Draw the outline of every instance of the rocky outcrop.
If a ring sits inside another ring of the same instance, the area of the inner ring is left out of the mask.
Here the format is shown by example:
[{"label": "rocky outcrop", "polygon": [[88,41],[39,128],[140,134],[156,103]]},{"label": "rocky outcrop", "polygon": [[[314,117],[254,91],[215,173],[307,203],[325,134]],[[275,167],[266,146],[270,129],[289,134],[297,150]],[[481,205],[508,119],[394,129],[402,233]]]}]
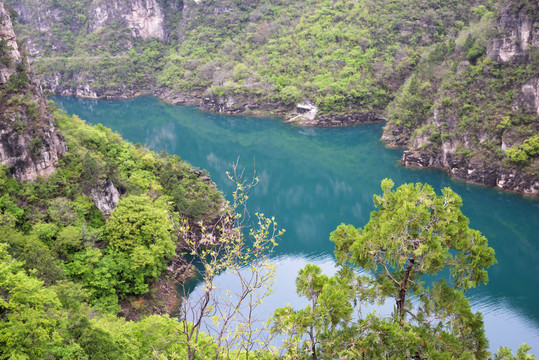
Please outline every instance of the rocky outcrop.
[{"label": "rocky outcrop", "polygon": [[[91,33],[106,38],[95,44],[96,48],[102,47],[108,41],[113,41],[116,51],[109,51],[113,53],[119,51],[127,51],[132,48],[135,39],[157,39],[161,41],[166,40],[170,31],[166,25],[167,12],[172,8],[176,11],[182,10],[173,8],[178,4],[170,5],[166,2],[168,7],[165,11],[157,0],[88,0],[73,2],[65,0],[59,1],[36,1],[4,0],[4,2],[13,8],[17,14],[17,21],[25,35],[24,40],[25,48],[31,59],[53,56],[51,58],[72,56],[75,48],[74,40],[77,35]],[[80,59],[91,63],[93,59]],[[61,80],[73,80],[61,78]],[[60,32],[58,26],[62,28]]]},{"label": "rocky outcrop", "polygon": [[139,37],[143,39],[155,38],[161,40],[165,40],[166,36],[165,23],[165,19],[162,8],[156,0],[132,0],[128,1],[122,0],[116,0],[112,1],[94,1],[91,9],[89,21],[89,32],[95,32],[117,20],[124,22],[131,31],[132,36],[135,38]]},{"label": "rocky outcrop", "polygon": [[266,114],[270,113],[273,115],[284,115],[285,111],[283,108],[281,103],[277,103],[265,102],[261,103],[255,98],[250,99],[231,97],[233,96],[226,97],[204,96],[199,96],[196,102],[197,96],[193,97],[188,101],[186,96],[182,97],[185,102],[183,103],[188,103],[195,99],[193,103],[198,105],[200,109],[213,112],[231,114]]},{"label": "rocky outcrop", "polygon": [[6,84],[10,76],[16,73],[16,68],[9,63],[14,63],[16,64],[21,62],[21,56],[9,15],[6,11],[2,3],[0,3],[0,35],[5,43],[2,47],[2,56],[6,56],[7,58],[0,68],[0,83]]},{"label": "rocky outcrop", "polygon": [[304,126],[327,127],[337,127],[350,126],[384,121],[384,119],[374,112],[367,111],[369,112],[357,112],[341,114],[332,113],[326,114],[328,113],[318,114],[314,118],[303,117],[299,118],[298,124]]},{"label": "rocky outcrop", "polygon": [[55,126],[51,115],[47,110],[47,105],[39,85],[33,78],[28,69],[28,63],[19,50],[16,42],[10,17],[0,1],[0,38],[5,41],[2,46],[0,56],[2,60],[0,66],[0,164],[10,166],[11,172],[15,178],[21,181],[35,180],[40,176],[47,177],[55,171],[60,155],[67,151],[65,141]]},{"label": "rocky outcrop", "polygon": [[539,116],[539,76],[530,80],[522,86],[523,102],[524,106],[533,111],[536,111]]},{"label": "rocky outcrop", "polygon": [[114,185],[109,179],[106,178],[101,180],[97,187],[92,189],[90,193],[96,207],[100,210],[103,215],[109,215],[115,208],[118,203],[120,198],[120,194],[118,190]]},{"label": "rocky outcrop", "polygon": [[527,8],[522,8],[516,12],[515,4],[510,2],[503,8],[497,24],[497,29],[500,35],[490,42],[487,51],[488,56],[497,62],[524,61],[527,57],[529,48],[535,48],[539,47],[539,24],[534,17],[527,13]]},{"label": "rocky outcrop", "polygon": [[437,167],[446,169],[449,175],[474,183],[495,187],[505,190],[517,192],[532,196],[539,196],[539,177],[526,173],[517,168],[508,168],[501,164],[485,164],[484,162],[471,160],[448,153],[441,152],[429,153],[422,151],[408,150],[404,152],[401,161],[405,166],[418,167]]},{"label": "rocky outcrop", "polygon": [[93,84],[96,79],[91,75],[82,73],[74,75],[71,79],[71,82],[64,74],[55,71],[52,76],[48,76],[42,77],[43,86],[52,93],[62,96],[74,96],[82,98],[99,99],[129,99],[146,93],[147,92],[142,92],[134,86],[128,86],[124,84],[114,88],[98,88],[93,86]]},{"label": "rocky outcrop", "polygon": [[[17,133],[3,123],[0,132],[0,161],[2,165],[8,165],[13,176],[20,181],[31,181],[35,180],[40,176],[47,177],[56,171],[56,166],[60,155],[67,151],[65,143],[61,135],[51,127],[39,135],[35,132],[31,135],[22,135]],[[37,138],[38,150],[34,152],[32,146]]]},{"label": "rocky outcrop", "polygon": [[393,123],[387,123],[385,127],[384,126],[384,131],[382,135],[382,140],[387,144],[392,147],[405,147],[408,145],[411,134],[409,130],[402,126],[398,126]]},{"label": "rocky outcrop", "polygon": [[[53,51],[62,51],[68,49],[68,44],[55,38],[54,25],[61,24],[68,25],[62,20],[66,17],[64,11],[58,7],[45,6],[44,2],[33,4],[29,7],[23,2],[6,0],[5,3],[13,8],[17,14],[17,21],[22,24],[32,24],[36,32],[27,36],[24,42],[26,52],[32,57],[37,57],[42,56],[48,51],[44,48],[43,43],[49,43]],[[69,32],[77,32],[81,26],[79,19],[73,19],[69,26]]]}]

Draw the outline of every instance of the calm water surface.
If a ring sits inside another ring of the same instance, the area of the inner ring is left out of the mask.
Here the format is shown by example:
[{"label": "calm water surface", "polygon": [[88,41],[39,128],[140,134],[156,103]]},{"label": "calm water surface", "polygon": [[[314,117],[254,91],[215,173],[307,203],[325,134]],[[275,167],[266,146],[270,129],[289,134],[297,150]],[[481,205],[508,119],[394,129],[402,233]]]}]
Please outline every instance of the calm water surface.
[{"label": "calm water surface", "polygon": [[[302,301],[295,297],[295,274],[308,262],[316,263],[329,273],[334,270],[333,245],[328,239],[330,233],[342,222],[364,227],[373,208],[372,195],[381,193],[380,183],[383,178],[391,178],[398,185],[409,182],[422,182],[431,184],[437,190],[449,186],[463,197],[463,213],[470,219],[471,227],[481,231],[495,250],[498,264],[489,269],[490,284],[468,292],[475,310],[483,312],[487,334],[492,350],[504,345],[515,349],[522,341],[532,345],[534,354],[539,354],[539,201],[481,186],[472,185],[449,178],[444,172],[437,170],[404,168],[398,162],[403,150],[387,149],[381,141],[382,123],[337,129],[303,128],[284,123],[277,118],[257,118],[206,113],[193,108],[168,105],[153,97],[145,97],[122,101],[110,101],[55,97],[56,101],[61,108],[93,124],[100,123],[111,128],[133,143],[139,142],[157,152],[162,150],[179,155],[194,166],[207,169],[222,191],[229,197],[234,187],[224,173],[231,170],[237,158],[247,174],[255,172],[261,181],[251,195],[249,207],[251,212],[261,212],[276,219],[286,231],[276,250],[275,261],[279,263],[274,294],[266,301],[264,309],[269,315],[273,309],[289,303],[302,307]],[[228,280],[223,276],[223,287]]]}]

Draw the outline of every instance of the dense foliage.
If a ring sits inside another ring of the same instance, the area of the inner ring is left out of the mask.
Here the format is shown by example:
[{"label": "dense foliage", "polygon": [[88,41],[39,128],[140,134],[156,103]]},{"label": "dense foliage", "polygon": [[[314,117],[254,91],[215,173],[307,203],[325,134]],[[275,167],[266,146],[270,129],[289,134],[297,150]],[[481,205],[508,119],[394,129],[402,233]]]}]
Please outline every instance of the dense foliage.
[{"label": "dense foliage", "polygon": [[[130,294],[146,294],[150,282],[158,277],[176,254],[176,241],[170,218],[180,216],[193,226],[200,221],[211,221],[223,207],[221,195],[202,172],[194,170],[177,156],[159,155],[123,141],[119,135],[102,126],[90,127],[76,117],[70,117],[57,109],[54,118],[65,136],[70,151],[63,156],[55,173],[46,179],[21,183],[12,178],[7,168],[2,166],[0,173],[0,343],[0,358],[60,358],[65,359],[146,358],[151,355],[183,358],[186,351],[179,323],[166,317],[150,317],[138,322],[128,322],[116,317],[120,301]],[[97,209],[92,198],[99,190],[100,184],[113,184],[124,194],[108,219]],[[183,194],[182,202],[174,203],[175,191]],[[201,333],[199,341],[211,344]],[[205,346],[209,355],[213,347]]]},{"label": "dense foliage", "polygon": [[[446,187],[438,197],[430,186],[419,184],[405,184],[393,191],[393,181],[387,179],[382,182],[383,196],[374,195],[375,208],[367,224],[362,228],[341,224],[330,236],[335,245],[335,254],[341,267],[334,276],[324,275],[318,266],[310,264],[300,271],[296,280],[297,293],[308,299],[309,303],[304,309],[296,310],[289,306],[275,310],[273,330],[287,336],[285,343],[286,359],[333,359],[337,358],[386,359],[485,359],[489,358],[481,313],[472,313],[469,300],[465,296],[465,290],[487,281],[486,268],[495,263],[494,250],[488,246],[487,241],[479,232],[468,227],[468,220],[460,210],[462,203],[459,196]],[[374,312],[362,315],[369,304],[387,302],[394,298],[395,304],[392,316],[385,317]],[[357,275],[349,265],[370,271],[368,275]],[[510,355],[502,348],[496,358]],[[520,351],[522,358],[527,358],[525,345]],[[440,278],[441,272],[450,274]]]},{"label": "dense foliage", "polygon": [[[115,307],[118,295],[147,293],[147,283],[158,276],[175,253],[176,246],[170,218],[174,212],[194,223],[217,216],[222,205],[221,196],[212,183],[199,178],[190,167],[176,156],[158,155],[141,147],[136,147],[123,141],[120,136],[103,126],[89,127],[76,117],[69,117],[57,110],[55,117],[66,138],[70,151],[62,157],[56,172],[48,178],[33,182],[19,183],[10,177],[3,167],[0,177],[2,226],[3,230],[2,240],[9,245],[9,252],[19,260],[24,261],[28,270],[34,269],[47,285],[63,279],[81,281],[91,296],[92,302]],[[100,184],[112,184],[124,194],[116,210],[107,222],[92,200],[100,190]],[[184,196],[183,202],[174,203],[174,191],[181,191]]]},{"label": "dense foliage", "polygon": [[[28,274],[23,268],[23,263],[16,261],[6,251],[6,244],[0,244],[0,310],[0,359],[139,359],[152,357],[161,359],[186,358],[186,348],[183,344],[179,322],[166,316],[150,316],[138,322],[128,322],[113,315],[99,314],[87,304],[88,295],[81,286],[69,281],[59,281],[55,285],[47,287],[32,273]],[[211,343],[212,340],[202,334],[200,341]],[[210,347],[207,354],[211,354]]]},{"label": "dense foliage", "polygon": [[23,20],[15,26],[22,39],[33,45],[36,70],[54,91],[74,91],[106,97],[130,96],[142,91],[152,91],[165,96],[186,98],[198,103],[202,96],[236,103],[249,102],[255,111],[293,109],[293,104],[308,100],[325,113],[351,113],[373,111],[388,120],[390,126],[385,134],[398,133],[397,139],[388,140],[434,156],[444,149],[450,149],[452,164],[474,161],[492,167],[512,167],[536,176],[538,172],[538,158],[533,136],[537,134],[537,114],[522,103],[522,85],[537,75],[537,47],[530,46],[524,59],[501,64],[487,57],[487,50],[494,39],[509,31],[497,27],[496,23],[506,10],[536,18],[539,11],[537,3],[532,1],[480,0],[425,1],[415,0],[352,1],[309,0],[299,2],[255,0],[243,1],[158,1],[163,10],[166,36],[162,41],[137,37],[121,17],[98,18],[94,2],[57,0],[35,4],[34,0],[8,0],[17,9],[24,9]]},{"label": "dense foliage", "polygon": [[[469,8],[493,9],[492,2],[455,0],[447,2],[410,0],[358,1],[339,1],[313,0],[300,2],[262,1],[186,2],[183,7],[175,7],[165,1],[161,3],[168,18],[169,41],[163,43],[153,40],[132,39],[130,30],[123,21],[116,20],[94,32],[96,19],[92,19],[90,2],[57,0],[52,4],[40,6],[48,11],[42,23],[53,30],[36,32],[31,23],[19,24],[17,29],[23,39],[30,38],[40,51],[35,68],[43,75],[63,74],[65,85],[75,88],[78,83],[92,80],[92,89],[97,91],[127,88],[147,89],[152,86],[164,86],[176,92],[205,92],[215,96],[256,97],[258,101],[282,103],[287,106],[304,98],[316,103],[323,111],[340,111],[364,109],[383,109],[426,50],[433,44],[452,38],[475,17]],[[14,6],[23,5],[31,11],[40,11],[30,5],[31,1],[8,1]],[[47,18],[61,21],[49,24]]]}]

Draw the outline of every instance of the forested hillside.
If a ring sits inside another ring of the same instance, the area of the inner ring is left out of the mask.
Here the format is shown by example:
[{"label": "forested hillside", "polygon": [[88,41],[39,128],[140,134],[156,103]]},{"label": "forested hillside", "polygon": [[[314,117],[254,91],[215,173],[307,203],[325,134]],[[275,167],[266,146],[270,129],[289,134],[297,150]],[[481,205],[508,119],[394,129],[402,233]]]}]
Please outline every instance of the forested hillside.
[{"label": "forested hillside", "polygon": [[[297,292],[312,304],[298,311],[289,306],[276,310],[270,321],[261,323],[252,312],[271,291],[274,267],[266,261],[281,232],[275,229],[275,221],[257,213],[248,244],[239,226],[241,217],[231,212],[244,206],[253,183],[230,176],[238,185],[228,206],[206,172],[191,167],[177,156],[157,154],[139,145],[131,145],[105,126],[88,126],[75,115],[71,117],[46,101],[14,33],[9,14],[0,1],[0,280],[0,359],[304,359],[361,358],[365,359],[442,358],[491,359],[481,313],[473,313],[464,292],[488,281],[487,268],[495,263],[494,252],[480,232],[469,227],[469,220],[461,213],[462,199],[448,187],[438,196],[430,185],[406,184],[394,190],[392,180],[382,180],[382,195],[374,195],[374,210],[364,229],[342,224],[331,235],[340,269],[336,276],[325,276],[319,267],[309,264],[297,275]],[[116,2],[103,2],[87,16],[81,12],[69,23],[80,41],[87,38],[78,26],[87,22],[87,31],[103,35],[110,26],[117,42],[104,43],[106,47],[121,46],[115,56],[122,58],[122,45],[134,56],[149,56],[149,47],[172,54],[172,43],[138,40],[153,37],[187,42],[172,24],[178,21],[186,27],[191,22],[169,11],[161,25],[158,4],[179,10],[180,3],[136,1],[126,14]],[[201,300],[189,308],[190,298],[177,299],[175,288],[184,283],[188,257],[195,263],[204,285]],[[222,37],[245,34],[237,29],[247,18],[231,17],[216,23],[203,21],[208,4],[200,3],[199,9],[189,8],[198,26],[215,26],[224,30]],[[37,37],[54,43],[33,51],[49,58],[37,59],[38,65],[62,60],[51,53],[67,54],[76,49],[53,42],[67,32],[43,30]],[[369,111],[380,111],[394,96],[374,80],[382,74],[374,62],[364,77],[373,81],[374,97]],[[243,288],[236,301],[229,291],[218,293],[213,279],[224,270],[236,275]],[[282,94],[308,94],[299,82],[268,88],[267,99],[286,105]],[[362,317],[362,306],[381,302],[393,297],[396,305],[393,317],[381,318],[374,312]],[[515,356],[505,347],[492,356],[496,359],[535,359],[524,344]],[[64,11],[82,11],[86,3],[54,0],[44,5]],[[37,13],[21,11],[21,21],[51,19],[62,13],[52,9]],[[253,73],[244,65],[234,65],[235,82],[246,82]],[[156,63],[145,61],[149,80],[162,81]],[[143,5],[154,4],[143,26],[134,25]],[[260,4],[224,8],[224,13],[237,9],[254,14]],[[269,340],[278,333],[284,336],[283,346],[275,350]],[[215,337],[201,331],[203,317],[212,323]],[[104,52],[93,57],[100,71],[108,71],[101,61],[108,56]],[[153,85],[139,79],[129,85],[148,91]],[[452,274],[426,285],[423,280],[441,272]],[[373,271],[373,277],[356,274],[351,265]],[[404,90],[393,106],[408,104]],[[122,34],[119,18],[133,26]],[[81,77],[105,75],[79,69]],[[276,20],[283,19],[276,4],[271,11]],[[517,149],[529,155],[530,140]],[[412,76],[421,78],[423,66],[416,67]],[[73,51],[65,62],[79,64]],[[32,32],[26,32],[28,46],[33,47]],[[323,15],[324,11],[311,4],[313,14]],[[109,80],[122,82],[111,69]],[[167,314],[179,309],[184,310],[175,318]],[[292,6],[287,11],[299,14],[301,8]],[[395,127],[408,125],[394,117]],[[253,275],[250,279],[242,274],[247,267]],[[472,38],[467,56],[476,48]],[[412,78],[406,88],[416,89]],[[319,100],[329,95],[318,90]],[[452,57],[447,49],[439,55]],[[418,297],[418,307],[409,299]],[[51,23],[56,30],[62,21]],[[475,67],[476,55],[469,59]],[[428,37],[416,41],[434,41]]]},{"label": "forested hillside", "polygon": [[[299,2],[269,1],[172,2],[168,1],[130,2],[113,1],[110,5],[94,1],[26,1],[8,1],[19,15],[17,30],[36,61],[38,71],[49,87],[57,91],[78,91],[80,95],[115,96],[162,87],[180,95],[237,97],[241,101],[255,98],[255,103],[275,103],[279,107],[285,107],[305,99],[317,104],[323,112],[383,110],[425,53],[430,51],[432,45],[455,38],[461,30],[496,8],[492,1],[470,1],[456,0],[447,2],[410,0],[402,1],[328,1],[312,0]],[[154,32],[141,33],[132,20],[135,10],[143,17],[140,23],[161,20]]]},{"label": "forested hillside", "polygon": [[[175,300],[175,293],[160,298],[160,278],[173,282],[186,271],[177,229],[172,225],[181,218],[195,230],[202,226],[213,227],[226,210],[224,200],[206,173],[193,168],[178,157],[155,153],[123,141],[119,135],[102,126],[90,127],[75,116],[71,118],[46,101],[26,59],[24,52],[20,52],[8,14],[0,2],[0,130],[0,340],[0,359],[55,359],[146,358],[160,341],[158,351],[164,351],[169,348],[180,354],[186,349],[177,343],[163,342],[163,333],[177,329],[179,323],[166,317],[151,317],[137,323],[128,323],[115,315],[133,313],[131,301],[149,292],[149,285],[154,289],[154,294],[138,301],[147,306],[134,312],[139,314],[166,313],[171,311],[169,299]],[[151,328],[156,338],[139,335]]]},{"label": "forested hillside", "polygon": [[[90,0],[7,0],[17,18],[16,30],[29,52],[36,71],[46,88],[56,94],[104,98],[122,98],[144,93],[153,93],[173,103],[196,104],[207,110],[234,113],[280,114],[306,125],[337,126],[384,120],[389,122],[383,138],[389,143],[410,148],[403,158],[403,163],[412,166],[434,166],[446,168],[450,174],[467,180],[533,195],[539,194],[537,132],[539,115],[538,64],[538,3],[531,0],[437,0],[329,1],[320,0],[292,1],[225,1],[119,0],[105,2]],[[299,116],[298,102],[318,108],[305,116]]]}]

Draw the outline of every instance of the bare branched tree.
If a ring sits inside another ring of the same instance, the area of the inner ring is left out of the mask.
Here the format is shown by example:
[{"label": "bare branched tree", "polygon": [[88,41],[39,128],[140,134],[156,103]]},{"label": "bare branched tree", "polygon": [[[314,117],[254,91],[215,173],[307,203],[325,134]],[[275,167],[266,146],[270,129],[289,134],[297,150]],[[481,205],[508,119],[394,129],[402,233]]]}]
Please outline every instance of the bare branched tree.
[{"label": "bare branched tree", "polygon": [[[268,258],[277,244],[276,240],[284,231],[278,229],[274,218],[268,218],[261,214],[256,214],[252,225],[247,224],[252,221],[246,207],[249,191],[260,181],[256,176],[249,182],[243,179],[243,173],[238,174],[236,163],[233,173],[226,174],[236,185],[232,201],[227,204],[227,210],[211,230],[201,223],[195,232],[184,219],[177,222],[175,227],[185,252],[191,259],[190,264],[195,276],[201,280],[200,291],[193,293],[182,283],[183,299],[181,304],[183,332],[188,351],[188,359],[191,360],[198,356],[206,358],[213,356],[217,359],[237,358],[239,351],[246,360],[258,358],[257,354],[270,350],[271,339],[270,324],[257,313],[256,308],[262,304],[263,299],[273,292],[272,287],[275,277],[275,268]],[[216,277],[224,272],[235,279],[234,290],[219,288],[216,283]],[[215,341],[208,341],[203,333],[214,335]]]}]

